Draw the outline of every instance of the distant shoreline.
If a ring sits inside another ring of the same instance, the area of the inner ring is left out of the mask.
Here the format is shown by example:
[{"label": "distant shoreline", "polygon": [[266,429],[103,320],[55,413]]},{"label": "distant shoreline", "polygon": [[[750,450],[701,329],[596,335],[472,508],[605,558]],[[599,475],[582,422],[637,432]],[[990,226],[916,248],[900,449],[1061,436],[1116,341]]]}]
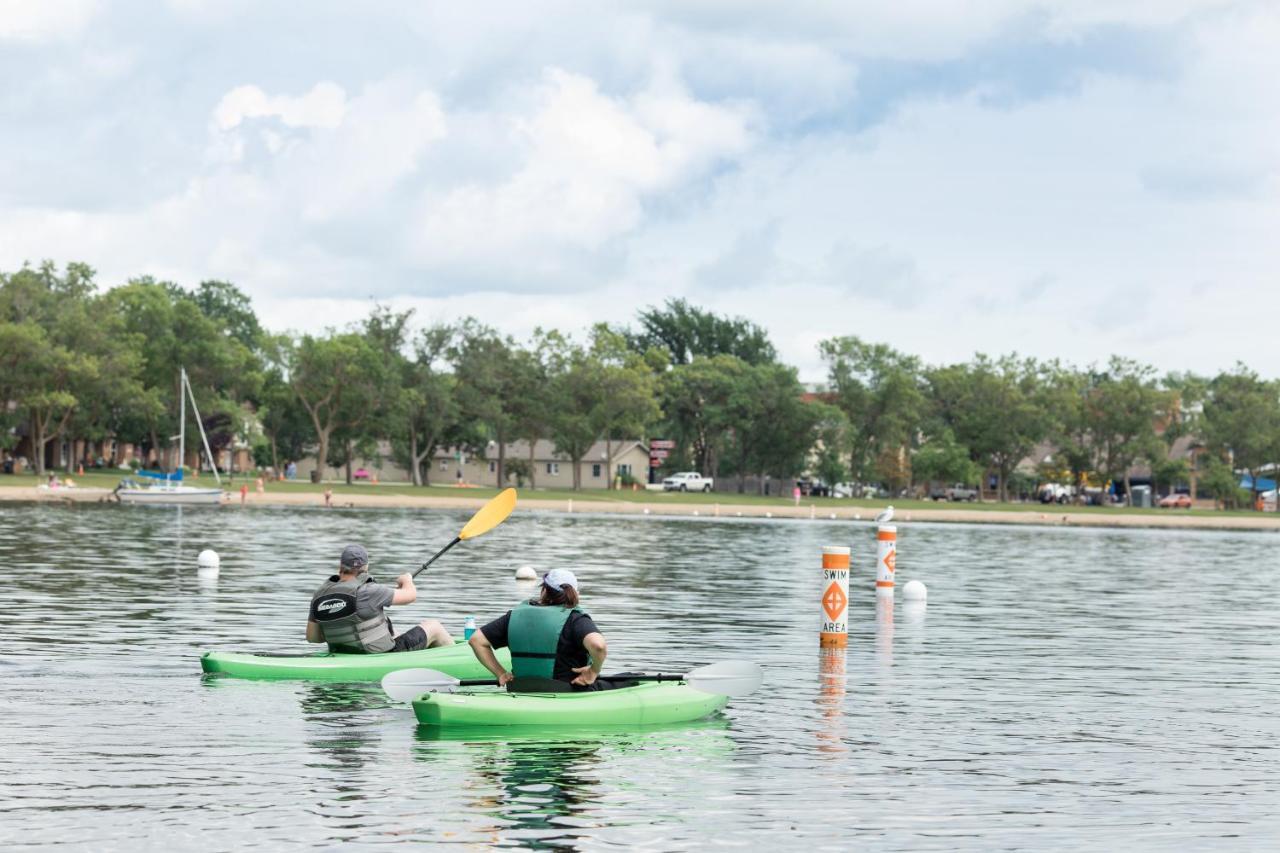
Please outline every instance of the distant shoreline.
[{"label": "distant shoreline", "polygon": [[[1073,527],[1194,529],[1280,532],[1280,514],[1228,515],[1210,511],[1174,514],[1144,513],[1064,512],[1051,506],[1020,509],[980,509],[944,506],[935,508],[900,509],[894,521],[917,521],[980,524],[1022,524]],[[733,502],[730,494],[723,503],[678,504],[600,499],[597,495],[576,500],[520,497],[520,508],[565,513],[640,515],[667,518],[751,518],[841,520],[870,523],[876,511],[863,506],[813,505],[785,506]],[[452,496],[336,492],[333,496],[334,508],[474,509],[482,505],[489,496],[456,495]],[[50,489],[31,486],[0,486],[0,502],[93,503],[111,501],[111,489],[88,487]],[[273,491],[269,489],[261,495],[251,488],[245,508],[292,506],[324,507],[322,493]],[[227,491],[224,505],[233,510],[240,509],[239,494]]]}]

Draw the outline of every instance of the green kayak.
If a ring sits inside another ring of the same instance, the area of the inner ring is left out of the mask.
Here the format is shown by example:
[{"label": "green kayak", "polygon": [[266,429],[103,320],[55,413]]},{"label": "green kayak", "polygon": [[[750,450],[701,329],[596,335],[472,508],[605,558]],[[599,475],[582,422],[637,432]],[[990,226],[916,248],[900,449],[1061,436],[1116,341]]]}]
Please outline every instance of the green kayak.
[{"label": "green kayak", "polygon": [[429,726],[450,727],[516,726],[583,727],[647,725],[686,722],[707,716],[725,705],[728,697],[695,690],[682,682],[641,682],[637,686],[612,690],[563,693],[511,693],[494,690],[462,690],[452,693],[427,693],[412,702],[418,722]]},{"label": "green kayak", "polygon": [[[468,644],[459,642],[452,646],[385,654],[344,654],[322,653],[294,656],[245,653],[207,652],[200,658],[204,673],[218,673],[232,677],[262,679],[297,679],[339,681],[378,681],[389,672],[412,668],[430,668],[460,679],[486,678],[492,675],[478,662]],[[509,651],[500,648],[497,656],[504,666],[510,667]]]}]

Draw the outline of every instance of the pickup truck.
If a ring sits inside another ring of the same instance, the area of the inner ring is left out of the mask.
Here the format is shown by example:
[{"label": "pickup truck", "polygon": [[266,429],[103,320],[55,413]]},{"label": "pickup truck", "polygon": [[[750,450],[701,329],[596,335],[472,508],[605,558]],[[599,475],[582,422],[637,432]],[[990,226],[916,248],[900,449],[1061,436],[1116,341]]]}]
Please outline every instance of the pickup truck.
[{"label": "pickup truck", "polygon": [[662,486],[664,491],[694,491],[711,492],[713,487],[713,479],[702,477],[698,472],[680,472],[663,479]]},{"label": "pickup truck", "polygon": [[929,496],[932,500],[963,501],[978,501],[980,492],[976,489],[958,483],[950,486],[939,486],[930,490]]}]

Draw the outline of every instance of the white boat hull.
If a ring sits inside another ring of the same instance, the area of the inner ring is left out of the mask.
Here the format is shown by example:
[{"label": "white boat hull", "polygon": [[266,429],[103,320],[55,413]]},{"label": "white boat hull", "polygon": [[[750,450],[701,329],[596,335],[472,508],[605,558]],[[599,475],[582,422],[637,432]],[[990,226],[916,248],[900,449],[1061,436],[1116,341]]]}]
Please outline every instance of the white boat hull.
[{"label": "white boat hull", "polygon": [[142,504],[191,504],[216,505],[221,503],[223,494],[222,489],[179,486],[170,488],[151,488],[119,489],[116,493],[121,503]]}]

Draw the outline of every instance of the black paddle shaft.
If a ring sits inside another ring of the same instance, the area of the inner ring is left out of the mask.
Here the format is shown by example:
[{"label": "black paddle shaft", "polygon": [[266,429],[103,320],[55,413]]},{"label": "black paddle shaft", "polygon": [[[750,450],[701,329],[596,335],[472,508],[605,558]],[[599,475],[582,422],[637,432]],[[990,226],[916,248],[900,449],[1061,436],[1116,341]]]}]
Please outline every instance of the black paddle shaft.
[{"label": "black paddle shaft", "polygon": [[[685,675],[663,674],[620,673],[609,675],[598,675],[597,679],[628,681],[681,681],[685,680]],[[494,686],[498,683],[496,679],[466,679],[458,681],[458,686],[468,687],[473,686]]]},{"label": "black paddle shaft", "polygon": [[451,542],[430,559],[423,563],[421,567],[413,573],[414,577],[427,569],[436,560],[461,541],[461,537],[455,537]]}]

